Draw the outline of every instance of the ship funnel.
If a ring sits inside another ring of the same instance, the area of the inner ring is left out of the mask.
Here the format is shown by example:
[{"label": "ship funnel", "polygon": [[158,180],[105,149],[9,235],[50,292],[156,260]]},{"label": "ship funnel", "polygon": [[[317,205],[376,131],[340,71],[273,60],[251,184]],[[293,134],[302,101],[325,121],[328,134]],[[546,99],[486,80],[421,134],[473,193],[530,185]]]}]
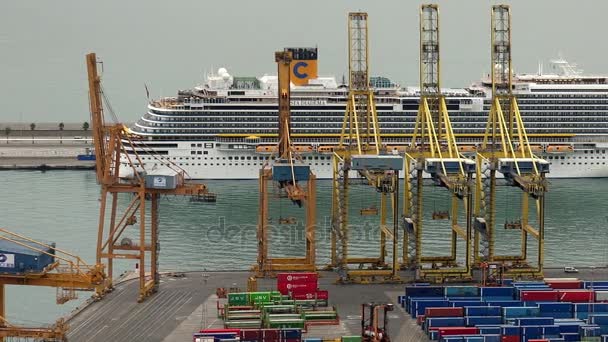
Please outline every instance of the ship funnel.
[{"label": "ship funnel", "polygon": [[292,53],[293,59],[290,65],[291,75],[291,82],[295,85],[301,86],[302,85],[307,85],[310,79],[315,79],[318,77],[317,68],[317,48],[285,48],[285,51],[291,51]]}]

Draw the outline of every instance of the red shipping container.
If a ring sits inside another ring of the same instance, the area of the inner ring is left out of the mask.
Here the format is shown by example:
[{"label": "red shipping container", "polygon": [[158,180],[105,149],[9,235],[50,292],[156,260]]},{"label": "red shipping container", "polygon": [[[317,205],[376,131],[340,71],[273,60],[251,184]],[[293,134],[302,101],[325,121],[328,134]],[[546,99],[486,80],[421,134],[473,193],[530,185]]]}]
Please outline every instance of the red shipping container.
[{"label": "red shipping container", "polygon": [[439,307],[435,308],[426,308],[425,311],[425,317],[460,317],[464,316],[464,309],[461,307]]},{"label": "red shipping container", "polygon": [[558,297],[559,301],[564,302],[572,302],[576,303],[593,302],[594,300],[594,292],[587,290],[558,290]]},{"label": "red shipping container", "polygon": [[501,342],[520,342],[520,336],[516,335],[514,336],[502,336],[501,338]]},{"label": "red shipping container", "polygon": [[305,292],[312,293],[317,291],[317,284],[315,283],[279,283],[278,286],[278,291],[285,295],[289,293],[289,292],[296,293],[300,293]]},{"label": "red shipping container", "polygon": [[261,332],[261,330],[257,329],[242,329],[240,335],[241,340],[248,341],[257,341],[262,339]]},{"label": "red shipping container", "polygon": [[296,272],[292,273],[277,273],[277,283],[309,283],[311,282],[318,283],[318,274],[314,272]]},{"label": "red shipping container", "polygon": [[437,329],[439,331],[439,335],[438,337],[440,338],[444,336],[457,335],[473,335],[478,334],[478,328],[474,327],[441,327]]},{"label": "red shipping container", "polygon": [[558,301],[558,297],[559,293],[556,291],[521,291],[520,293],[520,297],[522,301]]},{"label": "red shipping container", "polygon": [[581,289],[582,287],[582,282],[580,281],[550,281],[552,282],[547,282],[547,286],[548,285],[553,289]]},{"label": "red shipping container", "polygon": [[418,315],[416,321],[418,325],[422,325],[424,322],[426,317],[424,316],[426,315]]},{"label": "red shipping container", "polygon": [[280,333],[279,329],[262,329],[263,341],[274,342],[279,342],[280,340]]},{"label": "red shipping container", "polygon": [[312,299],[327,300],[329,299],[329,294],[327,290],[318,290],[313,292],[303,291],[304,292],[294,291],[292,293],[292,298],[298,300]]}]

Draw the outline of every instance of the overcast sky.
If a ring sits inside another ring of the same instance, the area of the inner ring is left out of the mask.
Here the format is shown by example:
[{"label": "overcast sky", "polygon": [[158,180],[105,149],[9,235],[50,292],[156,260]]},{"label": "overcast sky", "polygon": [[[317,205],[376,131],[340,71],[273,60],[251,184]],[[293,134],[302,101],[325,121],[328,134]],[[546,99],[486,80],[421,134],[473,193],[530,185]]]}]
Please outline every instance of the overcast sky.
[{"label": "overcast sky", "polygon": [[[410,0],[313,0],[299,1],[277,0],[197,0],[177,1],[159,0],[49,1],[0,1],[0,122],[80,122],[89,121],[86,74],[84,55],[95,51],[104,63],[104,87],[117,114],[125,123],[137,120],[146,110],[144,83],[148,86],[153,97],[175,95],[176,91],[202,82],[204,71],[223,66],[233,75],[254,76],[275,72],[273,52],[286,46],[319,46],[319,74],[341,76],[347,72],[347,13],[352,10],[369,12],[371,74],[386,76],[403,85],[418,85],[418,9],[422,1]],[[509,1],[467,0],[436,1],[440,6],[442,56],[442,81],[445,86],[465,87],[489,70],[489,46],[490,6],[497,3],[511,3],[513,18],[513,56],[515,72],[536,72],[539,61],[547,61],[561,53],[588,73],[608,74],[605,37],[608,1],[529,0]]]}]

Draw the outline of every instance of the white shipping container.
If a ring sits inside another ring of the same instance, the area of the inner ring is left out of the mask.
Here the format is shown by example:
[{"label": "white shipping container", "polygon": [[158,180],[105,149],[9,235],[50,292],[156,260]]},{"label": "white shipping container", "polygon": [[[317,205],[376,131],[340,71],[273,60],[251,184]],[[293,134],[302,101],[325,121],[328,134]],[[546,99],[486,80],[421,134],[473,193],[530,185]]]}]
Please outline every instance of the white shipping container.
[{"label": "white shipping container", "polygon": [[595,291],[595,299],[596,301],[600,301],[605,302],[603,301],[608,301],[608,291]]}]

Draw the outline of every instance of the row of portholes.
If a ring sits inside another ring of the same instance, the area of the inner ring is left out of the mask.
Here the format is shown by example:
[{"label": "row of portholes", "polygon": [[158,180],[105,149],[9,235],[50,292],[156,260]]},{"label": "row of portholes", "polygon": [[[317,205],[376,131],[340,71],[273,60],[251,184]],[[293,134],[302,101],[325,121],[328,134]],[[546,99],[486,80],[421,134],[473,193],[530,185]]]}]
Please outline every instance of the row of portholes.
[{"label": "row of portholes", "polygon": [[[560,165],[565,165],[563,164],[570,165],[589,165],[587,164],[594,165],[606,165],[606,162],[588,162],[590,163],[584,162],[571,162],[573,163],[567,162],[560,162]],[[553,164],[552,162],[551,164]]]}]

